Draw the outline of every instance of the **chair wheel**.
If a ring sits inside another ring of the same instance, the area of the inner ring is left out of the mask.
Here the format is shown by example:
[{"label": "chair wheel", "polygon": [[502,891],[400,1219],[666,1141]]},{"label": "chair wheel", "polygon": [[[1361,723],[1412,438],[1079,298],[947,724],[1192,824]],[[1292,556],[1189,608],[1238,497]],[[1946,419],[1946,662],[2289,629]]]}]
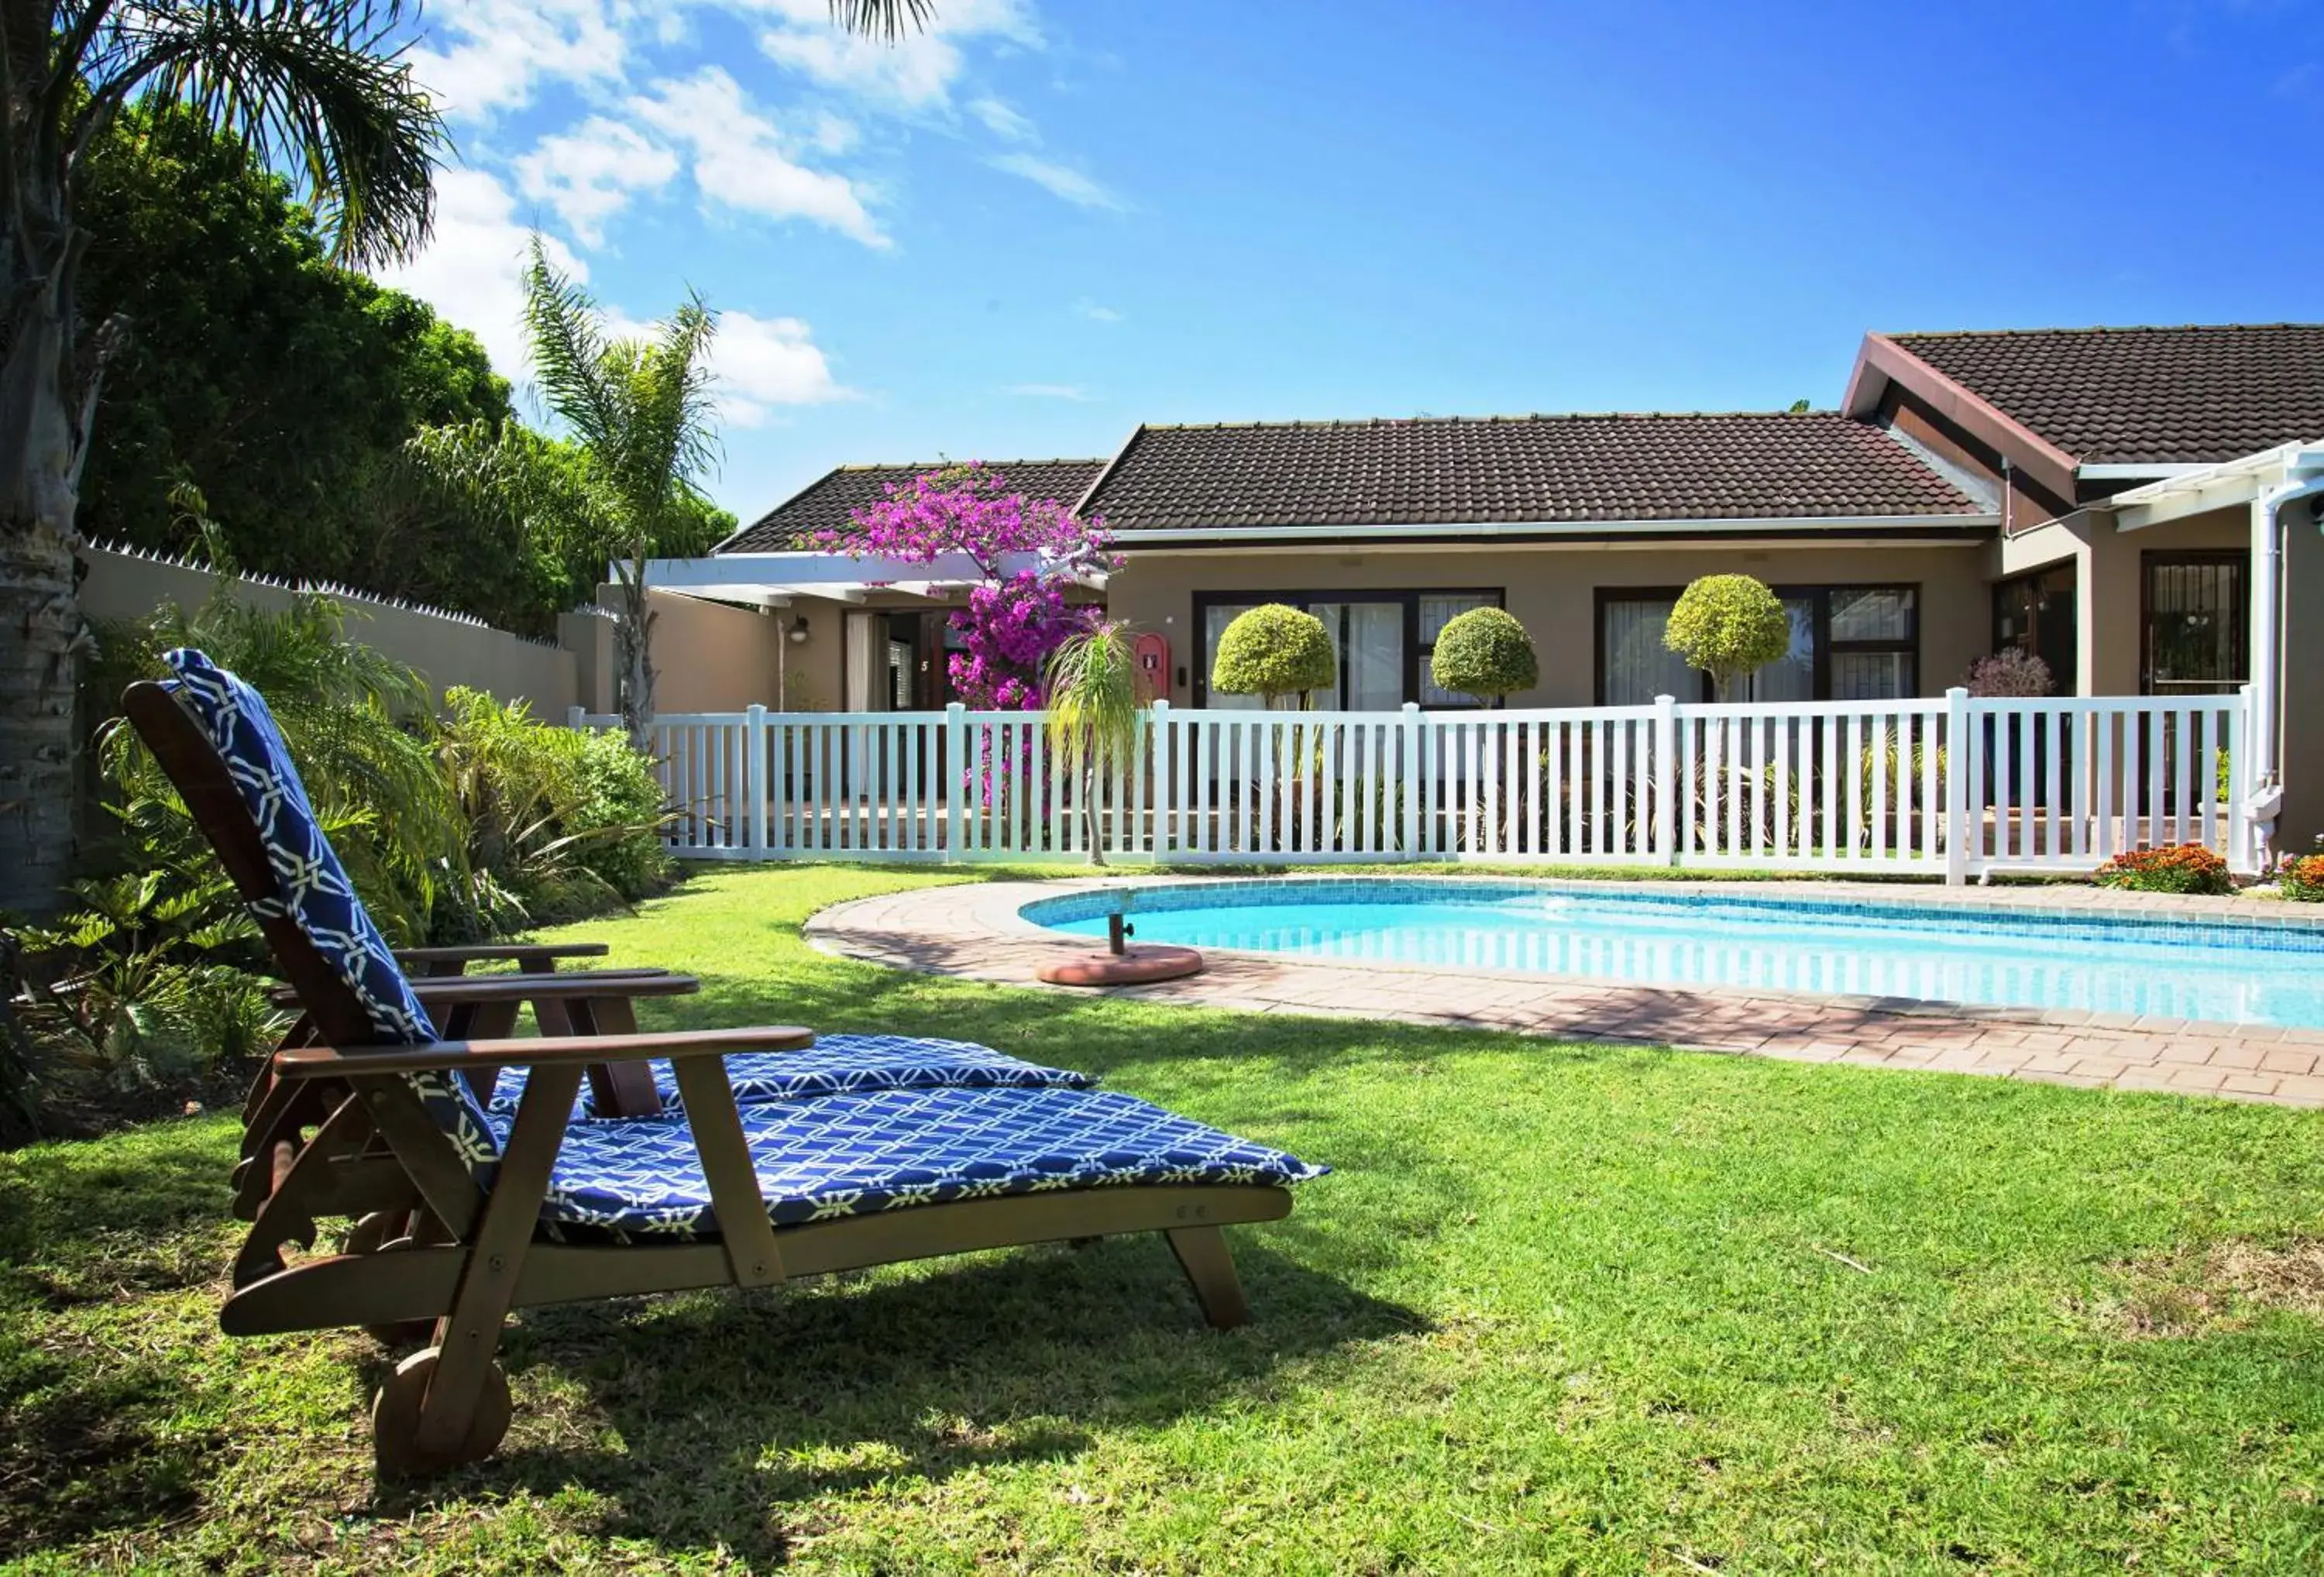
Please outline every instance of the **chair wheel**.
[{"label": "chair wheel", "polygon": [[503,1437],[512,1416],[512,1399],[505,1373],[495,1360],[488,1366],[466,1429],[451,1449],[440,1452],[422,1452],[418,1440],[421,1406],[438,1365],[441,1350],[431,1347],[404,1358],[383,1385],[373,1405],[375,1462],[383,1476],[426,1473],[483,1461],[493,1453]]}]

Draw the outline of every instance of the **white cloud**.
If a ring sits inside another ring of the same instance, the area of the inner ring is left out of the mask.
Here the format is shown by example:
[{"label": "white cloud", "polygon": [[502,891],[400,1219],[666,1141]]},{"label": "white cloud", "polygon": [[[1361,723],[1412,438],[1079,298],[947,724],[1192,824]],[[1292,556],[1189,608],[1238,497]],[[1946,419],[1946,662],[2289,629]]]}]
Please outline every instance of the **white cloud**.
[{"label": "white cloud", "polygon": [[431,27],[410,56],[415,78],[455,117],[478,121],[528,104],[540,86],[548,81],[619,83],[626,71],[629,46],[616,0],[459,0],[430,14]]},{"label": "white cloud", "polygon": [[630,111],[648,125],[691,150],[693,175],[706,205],[722,205],[777,218],[805,218],[877,248],[892,244],[869,214],[856,185],[843,175],[806,168],[788,157],[777,125],[753,109],[733,77],[713,66],[687,79],[658,81],[650,94],[629,100]]},{"label": "white cloud", "polygon": [[1074,303],[1074,310],[1077,315],[1093,321],[1106,323],[1117,323],[1123,320],[1123,315],[1116,309],[1098,303],[1087,298],[1082,298]]},{"label": "white cloud", "polygon": [[833,375],[825,353],[814,343],[808,324],[794,317],[766,318],[738,311],[720,312],[711,358],[722,411],[729,424],[744,428],[761,426],[770,418],[770,406],[813,404],[858,398],[858,392],[841,384]]},{"label": "white cloud", "polygon": [[1001,100],[991,97],[982,97],[969,102],[966,109],[996,135],[1011,142],[1038,142],[1038,130],[1029,119]]},{"label": "white cloud", "polygon": [[1061,198],[1080,207],[1122,210],[1129,206],[1121,198],[1091,176],[1056,161],[1024,152],[999,155],[989,161],[992,167],[1038,184]]},{"label": "white cloud", "polygon": [[[518,219],[513,198],[494,176],[476,170],[453,169],[438,176],[436,225],[430,243],[417,257],[380,273],[381,281],[428,300],[448,320],[476,334],[503,375],[516,377],[528,360],[522,321],[523,276],[530,235],[529,226]],[[586,280],[586,267],[559,241],[551,235],[543,239],[551,261],[577,280]]]},{"label": "white cloud", "polygon": [[1094,395],[1083,386],[1074,384],[1031,383],[1003,386],[1001,392],[1020,397],[1059,400],[1075,402],[1086,402],[1094,399]]},{"label": "white cloud", "polygon": [[[810,325],[797,317],[763,318],[742,310],[719,310],[706,363],[714,381],[714,396],[723,423],[733,428],[758,428],[777,421],[773,407],[822,404],[862,398],[860,392],[840,383],[833,374],[825,354],[814,341]],[[614,338],[647,338],[661,332],[659,322],[641,321],[613,310],[606,314],[606,332]]]},{"label": "white cloud", "polygon": [[516,159],[513,167],[521,190],[528,197],[549,205],[584,245],[603,245],[604,222],[625,208],[635,192],[665,185],[676,176],[679,165],[676,155],[666,147],[647,139],[634,126],[595,115],[572,131],[545,137],[532,151]]},{"label": "white cloud", "polygon": [[825,85],[902,110],[923,111],[949,108],[953,88],[966,64],[957,41],[976,37],[997,38],[1034,49],[1043,42],[1027,7],[1018,0],[943,0],[923,30],[907,32],[895,42],[844,33],[832,24],[826,0],[761,0],[778,18],[759,40],[762,51],[775,62]]}]

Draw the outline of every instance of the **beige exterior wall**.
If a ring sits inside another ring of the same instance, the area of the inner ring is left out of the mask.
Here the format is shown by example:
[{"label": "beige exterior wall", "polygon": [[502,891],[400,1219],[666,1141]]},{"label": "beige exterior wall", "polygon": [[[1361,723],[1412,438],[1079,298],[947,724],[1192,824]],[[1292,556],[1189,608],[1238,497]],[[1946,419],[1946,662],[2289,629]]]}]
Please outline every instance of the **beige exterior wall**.
[{"label": "beige exterior wall", "polygon": [[[503,700],[525,699],[538,716],[560,720],[570,706],[585,700],[573,652],[455,618],[337,594],[348,613],[346,634],[420,671],[438,690],[461,685],[488,692]],[[173,604],[190,613],[209,600],[217,578],[205,569],[93,549],[83,550],[90,570],[81,588],[84,613],[94,622],[141,618],[162,604]],[[295,594],[288,588],[245,580],[239,593],[249,604],[275,610],[289,606]]]},{"label": "beige exterior wall", "polygon": [[1193,669],[1202,659],[1193,607],[1194,592],[1317,592],[1367,589],[1504,591],[1507,607],[1533,635],[1540,658],[1543,682],[1535,690],[1509,696],[1510,706],[1591,705],[1596,692],[1596,595],[1599,588],[1679,588],[1703,574],[1746,573],[1774,585],[1916,584],[1921,596],[1920,681],[1923,694],[1939,695],[1988,650],[1991,613],[1982,545],[1842,547],[1813,543],[1729,549],[1713,545],[1644,549],[1536,547],[1304,553],[1134,553],[1107,587],[1111,611],[1138,631],[1159,631],[1172,642],[1172,704],[1191,705]]}]

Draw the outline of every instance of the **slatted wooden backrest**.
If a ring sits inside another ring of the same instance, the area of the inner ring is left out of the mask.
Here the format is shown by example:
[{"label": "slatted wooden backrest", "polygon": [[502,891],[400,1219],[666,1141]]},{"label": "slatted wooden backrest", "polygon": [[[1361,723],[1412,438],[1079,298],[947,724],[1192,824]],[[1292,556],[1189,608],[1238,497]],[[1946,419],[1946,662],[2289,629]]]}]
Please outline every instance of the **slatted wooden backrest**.
[{"label": "slatted wooden backrest", "polygon": [[[144,681],[131,685],[124,695],[124,713],[181,795],[193,819],[209,841],[240,895],[253,903],[272,903],[281,897],[255,820],[232,780],[226,762],[199,726],[162,684]],[[343,1048],[370,1045],[377,1037],[358,996],[286,914],[258,916],[258,923],[276,959],[327,1044]]]}]

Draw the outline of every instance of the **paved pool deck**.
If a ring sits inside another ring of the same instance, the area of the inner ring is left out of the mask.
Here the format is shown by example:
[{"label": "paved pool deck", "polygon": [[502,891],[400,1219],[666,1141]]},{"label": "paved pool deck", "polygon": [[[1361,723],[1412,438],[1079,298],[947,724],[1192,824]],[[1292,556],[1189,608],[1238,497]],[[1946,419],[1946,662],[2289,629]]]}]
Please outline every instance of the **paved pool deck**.
[{"label": "paved pool deck", "polygon": [[[1940,1071],[2124,1090],[2151,1090],[2324,1108],[2324,1032],[2090,1012],[2029,1010],[1740,989],[1646,987],[1594,979],[1479,968],[1342,962],[1208,948],[1206,971],[1182,981],[1109,990],[1106,994],[1240,1010],[1358,1018],[1825,1063]],[[839,904],[811,918],[805,929],[811,945],[833,954],[908,970],[1066,991],[1038,982],[1041,966],[1103,944],[1047,930],[1019,918],[1020,908],[1040,899],[1104,888],[1221,879],[1129,873],[1084,881],[975,882],[908,890]],[[1655,891],[2061,911],[2093,917],[2228,918],[2258,924],[2324,929],[2324,912],[2254,899],[2132,894],[2077,886],[1951,888],[1831,881],[1655,882]],[[1609,883],[1545,881],[1545,888],[1603,891]]]}]

